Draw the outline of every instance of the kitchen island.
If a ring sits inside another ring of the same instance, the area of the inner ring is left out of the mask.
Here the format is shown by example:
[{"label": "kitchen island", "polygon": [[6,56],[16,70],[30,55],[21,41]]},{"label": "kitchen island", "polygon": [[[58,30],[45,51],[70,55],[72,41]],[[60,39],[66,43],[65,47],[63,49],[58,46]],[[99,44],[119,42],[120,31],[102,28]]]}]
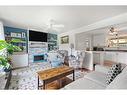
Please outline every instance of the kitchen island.
[{"label": "kitchen island", "polygon": [[108,64],[109,66],[115,63],[120,63],[127,64],[127,50],[107,50],[103,51],[93,51],[94,58],[94,62],[95,64],[106,65]]}]

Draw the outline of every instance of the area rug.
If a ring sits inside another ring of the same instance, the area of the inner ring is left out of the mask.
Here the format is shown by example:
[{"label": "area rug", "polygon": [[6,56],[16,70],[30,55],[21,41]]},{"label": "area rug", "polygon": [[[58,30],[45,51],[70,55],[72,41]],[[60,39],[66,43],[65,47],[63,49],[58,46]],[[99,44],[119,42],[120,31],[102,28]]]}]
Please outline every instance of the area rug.
[{"label": "area rug", "polygon": [[[47,63],[43,63],[45,64],[38,64],[30,66],[29,67],[15,70],[12,71],[12,77],[10,83],[9,89],[18,90],[37,90],[37,73],[35,72],[42,70],[50,69],[51,67],[51,65]],[[75,70],[75,78],[76,80],[82,77],[86,74],[88,73],[86,72],[82,72],[79,70]],[[71,79],[72,77],[72,75],[67,76]],[[41,85],[42,84],[44,83],[40,81]]]}]

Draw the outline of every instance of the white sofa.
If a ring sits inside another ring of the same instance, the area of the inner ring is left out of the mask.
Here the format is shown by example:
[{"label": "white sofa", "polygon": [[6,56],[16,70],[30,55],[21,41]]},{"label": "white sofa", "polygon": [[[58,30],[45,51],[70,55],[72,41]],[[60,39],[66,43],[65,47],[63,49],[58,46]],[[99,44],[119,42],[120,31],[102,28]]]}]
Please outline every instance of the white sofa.
[{"label": "white sofa", "polygon": [[116,77],[108,86],[106,83],[106,73],[98,71],[94,71],[90,73],[89,73],[82,78],[79,79],[65,86],[63,89],[67,90],[80,89],[127,89],[127,84],[126,86],[127,80],[127,67],[125,67],[122,72],[118,75]]}]

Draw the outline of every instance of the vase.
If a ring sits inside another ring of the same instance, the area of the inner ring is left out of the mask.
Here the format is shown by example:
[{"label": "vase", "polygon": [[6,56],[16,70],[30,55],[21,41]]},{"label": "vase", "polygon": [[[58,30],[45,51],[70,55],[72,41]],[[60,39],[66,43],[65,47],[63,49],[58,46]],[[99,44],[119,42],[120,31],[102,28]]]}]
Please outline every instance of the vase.
[{"label": "vase", "polygon": [[11,70],[10,66],[9,68],[4,68],[5,73],[6,72],[9,72]]}]

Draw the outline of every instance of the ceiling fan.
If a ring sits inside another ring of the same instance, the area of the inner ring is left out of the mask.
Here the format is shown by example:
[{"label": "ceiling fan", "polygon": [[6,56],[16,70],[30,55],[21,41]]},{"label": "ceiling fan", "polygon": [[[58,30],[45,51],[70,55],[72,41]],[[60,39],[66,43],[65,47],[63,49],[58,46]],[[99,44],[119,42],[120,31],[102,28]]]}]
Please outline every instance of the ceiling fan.
[{"label": "ceiling fan", "polygon": [[109,34],[113,35],[117,35],[118,33],[117,29],[113,27],[110,28],[110,33]]},{"label": "ceiling fan", "polygon": [[51,18],[47,24],[47,29],[45,29],[49,32],[53,32],[52,31],[58,32],[65,27],[63,24],[56,24],[58,23],[54,20],[52,19]]}]

